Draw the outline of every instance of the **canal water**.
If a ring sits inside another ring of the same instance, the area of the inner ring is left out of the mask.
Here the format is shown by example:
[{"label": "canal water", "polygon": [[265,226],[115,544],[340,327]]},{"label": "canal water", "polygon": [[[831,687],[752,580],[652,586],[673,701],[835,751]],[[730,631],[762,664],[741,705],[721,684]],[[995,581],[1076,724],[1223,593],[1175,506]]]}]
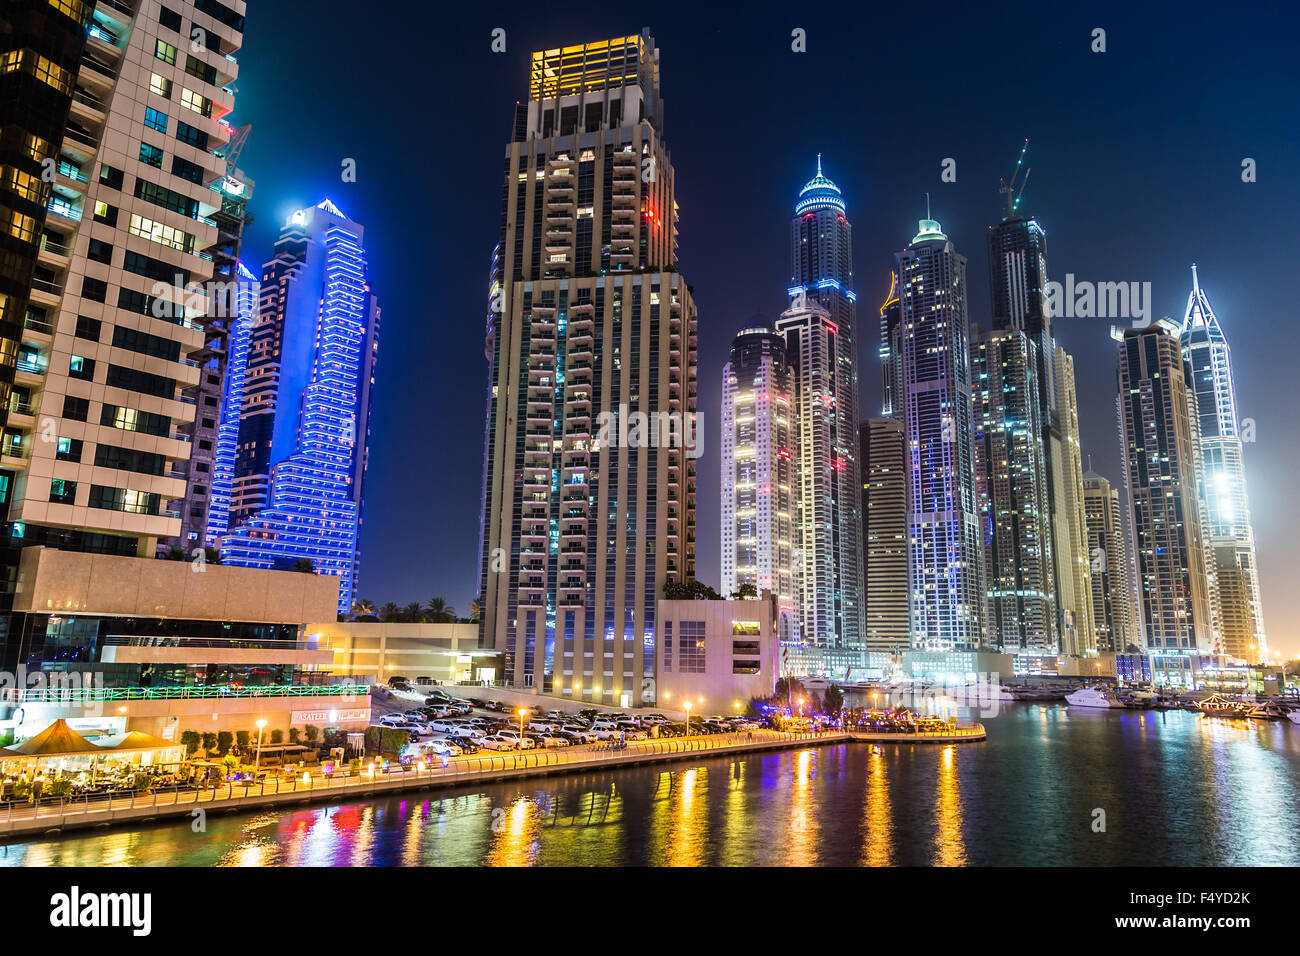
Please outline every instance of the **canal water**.
[{"label": "canal water", "polygon": [[435,865],[1300,865],[1300,728],[1287,722],[1257,723],[1210,718],[1187,712],[1088,711],[1059,704],[1016,703],[985,720],[988,741],[957,746],[844,744],[399,795],[352,803],[207,817],[205,832],[194,832],[189,818],[131,829],[91,831],[0,846],[0,864],[17,866],[102,865],[268,866]]}]

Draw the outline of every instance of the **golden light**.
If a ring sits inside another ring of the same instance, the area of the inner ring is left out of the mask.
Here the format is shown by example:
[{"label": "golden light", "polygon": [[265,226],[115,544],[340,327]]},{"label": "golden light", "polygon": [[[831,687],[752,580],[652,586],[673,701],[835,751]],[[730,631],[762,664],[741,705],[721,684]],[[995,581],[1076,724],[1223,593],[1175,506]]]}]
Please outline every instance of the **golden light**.
[{"label": "golden light", "polygon": [[256,722],[256,726],[260,729],[258,730],[264,729],[268,722],[266,719],[260,719]]}]

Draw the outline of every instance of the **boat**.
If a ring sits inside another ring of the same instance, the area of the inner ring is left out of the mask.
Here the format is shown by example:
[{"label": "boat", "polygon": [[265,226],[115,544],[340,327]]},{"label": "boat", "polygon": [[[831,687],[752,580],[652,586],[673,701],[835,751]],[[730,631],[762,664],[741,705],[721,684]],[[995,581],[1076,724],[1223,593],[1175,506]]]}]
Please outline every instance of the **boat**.
[{"label": "boat", "polygon": [[1258,703],[1244,705],[1243,716],[1253,719],[1270,720],[1289,718],[1291,714],[1285,706],[1273,701],[1263,701]]},{"label": "boat", "polygon": [[1300,709],[1293,709],[1288,712],[1287,717],[1294,724],[1300,725]]},{"label": "boat", "polygon": [[1070,705],[1095,708],[1125,708],[1125,704],[1107,689],[1101,688],[1084,688],[1066,695],[1065,699]]},{"label": "boat", "polygon": [[1245,716],[1248,705],[1241,701],[1216,693],[1209,696],[1194,704],[1194,708],[1202,713],[1216,716],[1237,717]]}]

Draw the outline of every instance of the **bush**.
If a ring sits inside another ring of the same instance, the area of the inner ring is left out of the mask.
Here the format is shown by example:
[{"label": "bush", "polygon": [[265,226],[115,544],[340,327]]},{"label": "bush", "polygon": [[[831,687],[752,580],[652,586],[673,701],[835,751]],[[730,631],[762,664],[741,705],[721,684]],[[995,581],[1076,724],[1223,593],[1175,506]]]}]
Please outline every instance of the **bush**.
[{"label": "bush", "polygon": [[203,747],[206,751],[211,752],[216,749],[217,738],[217,734],[213,732],[206,732],[202,734]]},{"label": "bush", "polygon": [[271,731],[269,744],[278,745],[284,743],[284,732],[280,729],[275,729]]},{"label": "bush", "polygon": [[12,796],[15,801],[29,800],[32,793],[32,786],[30,782],[25,779],[20,779],[14,782]]},{"label": "bush", "polygon": [[300,729],[292,726],[289,730],[289,742],[292,744],[299,744],[300,733]]},{"label": "bush", "polygon": [[228,731],[220,731],[217,735],[217,751],[219,755],[223,756],[228,753],[234,738],[232,733]]},{"label": "bush", "polygon": [[246,730],[236,731],[236,741],[238,753],[243,754],[247,754],[249,750],[251,736],[251,732]]},{"label": "bush", "polygon": [[139,792],[148,792],[153,785],[155,781],[154,777],[149,774],[140,772],[136,772],[133,777],[132,784],[133,789]]},{"label": "bush", "polygon": [[190,730],[182,731],[180,739],[181,743],[185,746],[187,755],[191,755],[195,753],[199,745],[200,736],[198,732]]},{"label": "bush", "polygon": [[56,798],[65,799],[71,795],[72,789],[72,783],[70,779],[65,778],[61,778],[50,782],[43,793],[49,797]]},{"label": "bush", "polygon": [[316,745],[320,738],[320,728],[315,725],[307,725],[303,731],[306,743],[310,746]]}]

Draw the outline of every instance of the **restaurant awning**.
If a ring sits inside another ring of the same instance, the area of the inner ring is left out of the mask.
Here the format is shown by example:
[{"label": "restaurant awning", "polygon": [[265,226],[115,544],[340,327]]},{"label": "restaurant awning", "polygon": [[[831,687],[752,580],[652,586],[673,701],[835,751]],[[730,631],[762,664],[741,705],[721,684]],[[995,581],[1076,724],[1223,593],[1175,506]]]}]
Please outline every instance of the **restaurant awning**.
[{"label": "restaurant awning", "polygon": [[8,749],[7,755],[14,757],[35,757],[62,756],[100,752],[101,748],[68,726],[65,720],[59,719],[40,733]]},{"label": "restaurant awning", "polygon": [[176,742],[167,740],[139,731],[133,731],[104,738],[98,741],[98,747],[103,750],[115,752],[137,752],[174,749],[184,746]]}]

